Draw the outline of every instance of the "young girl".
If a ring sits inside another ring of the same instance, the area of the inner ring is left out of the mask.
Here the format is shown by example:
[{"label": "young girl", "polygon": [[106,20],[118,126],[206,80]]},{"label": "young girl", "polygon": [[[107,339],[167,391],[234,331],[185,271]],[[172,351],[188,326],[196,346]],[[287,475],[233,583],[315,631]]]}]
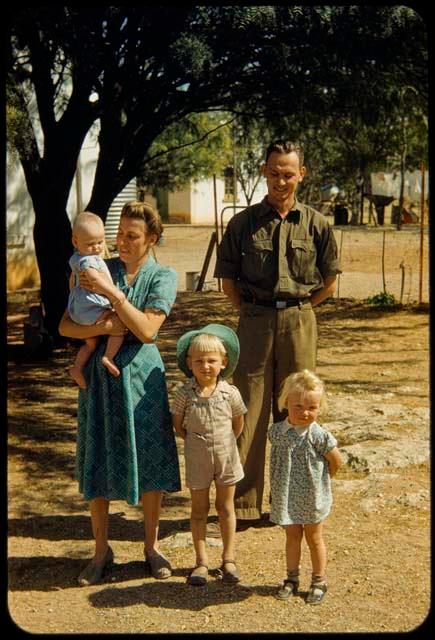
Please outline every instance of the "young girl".
[{"label": "young girl", "polygon": [[[72,243],[76,250],[69,262],[72,271],[70,279],[70,291],[68,303],[68,311],[71,318],[74,322],[84,325],[93,325],[98,321],[102,321],[112,310],[112,306],[107,297],[80,286],[79,275],[84,272],[91,277],[94,271],[102,272],[112,284],[112,279],[107,266],[102,257],[105,245],[104,226],[101,218],[90,212],[82,212],[77,217],[73,225]],[[69,374],[81,388],[86,389],[86,380],[83,373],[83,369],[99,342],[98,336],[85,339],[85,344],[80,347],[73,366],[69,370]],[[113,360],[123,342],[123,336],[109,336],[106,349],[102,359],[102,363],[112,375],[119,376],[120,372]]]},{"label": "young girl", "polygon": [[271,426],[268,435],[271,442],[270,468],[271,506],[270,520],[284,527],[286,534],[286,551],[287,577],[275,596],[281,600],[286,600],[298,591],[302,539],[304,534],[310,552],[312,567],[311,585],[306,601],[310,604],[321,604],[327,590],[326,571],[326,550],[322,533],[323,523],[332,506],[331,479],[341,465],[341,456],[336,446],[337,442],[333,435],[321,427],[316,421],[321,407],[325,404],[323,383],[315,374],[306,370],[292,374],[285,379],[278,401],[280,410],[287,409],[288,418]]},{"label": "young girl", "polygon": [[235,561],[235,542],[236,520],[234,505],[235,485],[244,475],[238,452],[236,440],[243,430],[244,415],[247,410],[237,388],[225,381],[235,369],[239,355],[239,344],[237,336],[230,328],[217,324],[210,324],[199,330],[187,332],[179,340],[177,346],[177,358],[179,367],[189,378],[177,393],[171,409],[175,432],[184,439],[186,483],[191,492],[191,531],[196,554],[196,563],[188,578],[189,585],[205,586],[208,575],[208,561],[206,547],[206,530],[209,507],[209,489],[214,480],[216,488],[216,504],[223,544],[221,572],[224,581],[234,583],[240,581]]}]

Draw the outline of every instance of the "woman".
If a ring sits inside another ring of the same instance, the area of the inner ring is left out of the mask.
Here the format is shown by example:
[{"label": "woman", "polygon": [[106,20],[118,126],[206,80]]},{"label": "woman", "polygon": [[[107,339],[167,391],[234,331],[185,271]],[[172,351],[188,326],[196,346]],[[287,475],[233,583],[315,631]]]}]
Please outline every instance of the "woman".
[{"label": "woman", "polygon": [[100,580],[105,569],[113,560],[113,553],[108,543],[109,500],[122,499],[133,505],[142,501],[145,533],[145,559],[154,577],[163,579],[171,575],[170,563],[158,550],[158,532],[162,493],[177,491],[181,488],[176,444],[171,424],[163,362],[154,341],[158,331],[169,313],[176,296],[177,277],[174,271],[158,264],[149,252],[161,236],[162,226],[159,215],[147,203],[132,201],[123,206],[117,236],[118,257],[106,261],[114,281],[112,285],[97,274],[80,276],[80,285],[108,297],[115,311],[109,318],[95,325],[88,326],[75,324],[65,311],[59,326],[60,335],[82,340],[97,335],[127,335],[115,360],[122,374],[118,378],[110,374],[101,362],[106,340],[102,340],[84,369],[88,388],[79,390],[76,472],[80,491],[90,503],[92,529],[95,542],[95,556],[77,579],[80,585],[94,584]]}]

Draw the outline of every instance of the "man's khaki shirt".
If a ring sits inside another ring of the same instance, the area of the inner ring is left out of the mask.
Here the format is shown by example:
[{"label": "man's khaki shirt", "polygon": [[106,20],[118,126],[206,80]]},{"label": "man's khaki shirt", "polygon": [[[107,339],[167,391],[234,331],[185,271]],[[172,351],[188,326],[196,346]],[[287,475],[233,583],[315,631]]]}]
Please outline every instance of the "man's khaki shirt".
[{"label": "man's khaki shirt", "polygon": [[314,209],[295,200],[294,206],[283,219],[271,206],[265,196],[262,202],[248,207],[231,218],[218,248],[214,277],[234,279],[242,296],[262,300],[270,300],[296,298],[307,298],[316,290],[322,288],[325,277],[341,273],[336,242],[331,228],[325,217]]}]

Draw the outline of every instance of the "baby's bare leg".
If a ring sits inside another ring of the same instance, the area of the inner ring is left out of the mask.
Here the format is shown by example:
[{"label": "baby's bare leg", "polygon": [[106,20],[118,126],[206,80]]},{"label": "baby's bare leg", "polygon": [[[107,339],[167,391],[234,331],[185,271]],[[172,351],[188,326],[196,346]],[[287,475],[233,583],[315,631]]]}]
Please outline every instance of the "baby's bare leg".
[{"label": "baby's bare leg", "polygon": [[85,344],[82,345],[78,351],[73,366],[69,368],[68,372],[81,389],[86,389],[86,380],[83,373],[83,369],[97,345],[100,338],[97,337],[85,339]]},{"label": "baby's bare leg", "polygon": [[[102,364],[107,368],[110,373],[116,377],[120,375],[120,372],[118,368],[115,364],[113,360],[120,348],[123,342],[124,338],[123,336],[109,336],[108,339],[105,352],[102,358]],[[114,312],[110,309],[103,312],[98,318],[97,323],[103,320]]]},{"label": "baby's bare leg", "polygon": [[110,373],[115,376],[119,376],[120,372],[118,368],[115,364],[113,360],[120,348],[124,340],[124,336],[109,336],[105,353],[102,357],[102,361],[103,365],[107,368]]}]

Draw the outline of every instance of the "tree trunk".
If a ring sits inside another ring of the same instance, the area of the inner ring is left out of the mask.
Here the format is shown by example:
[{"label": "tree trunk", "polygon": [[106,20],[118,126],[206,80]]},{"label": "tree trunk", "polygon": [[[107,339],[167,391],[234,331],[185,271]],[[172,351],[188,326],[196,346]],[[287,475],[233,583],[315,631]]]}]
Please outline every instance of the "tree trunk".
[{"label": "tree trunk", "polygon": [[69,290],[69,278],[70,270],[68,262],[73,250],[71,239],[71,225],[65,207],[65,203],[56,203],[51,194],[45,193],[33,198],[35,214],[34,236],[35,250],[41,281],[41,300],[44,306],[45,314],[45,327],[53,339],[54,345],[59,345],[64,342],[58,332],[58,324],[67,306]]}]

